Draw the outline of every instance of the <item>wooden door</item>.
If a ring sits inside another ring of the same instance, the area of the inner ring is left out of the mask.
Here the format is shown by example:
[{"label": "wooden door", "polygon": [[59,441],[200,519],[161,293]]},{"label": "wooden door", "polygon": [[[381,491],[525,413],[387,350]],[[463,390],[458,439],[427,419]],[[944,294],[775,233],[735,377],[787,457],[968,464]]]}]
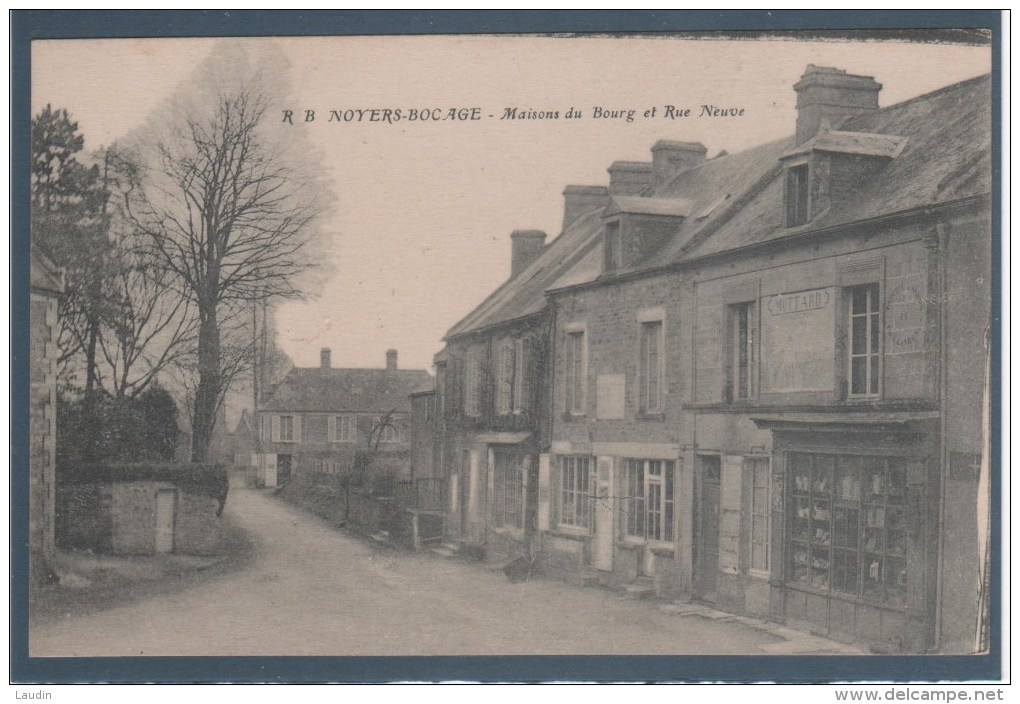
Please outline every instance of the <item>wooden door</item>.
[{"label": "wooden door", "polygon": [[720,458],[716,456],[701,456],[699,460],[699,487],[697,519],[695,523],[695,544],[697,552],[695,563],[695,580],[696,596],[709,601],[715,601],[719,568],[719,544],[721,465]]},{"label": "wooden door", "polygon": [[174,539],[176,496],[176,491],[172,489],[157,490],[155,516],[156,528],[155,549],[157,553],[172,553],[174,548]]}]

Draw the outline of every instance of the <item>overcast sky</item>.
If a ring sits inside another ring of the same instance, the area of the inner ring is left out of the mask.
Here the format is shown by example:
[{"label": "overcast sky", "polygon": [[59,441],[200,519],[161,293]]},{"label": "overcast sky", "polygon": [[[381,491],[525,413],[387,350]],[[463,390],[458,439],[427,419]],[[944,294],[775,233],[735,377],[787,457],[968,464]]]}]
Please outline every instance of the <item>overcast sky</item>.
[{"label": "overcast sky", "polygon": [[[383,366],[385,349],[398,348],[401,368],[430,368],[444,332],[509,276],[510,231],[524,228],[545,230],[554,239],[562,223],[562,189],[569,184],[608,185],[606,169],[613,160],[650,160],[650,147],[660,138],[704,142],[711,156],[723,149],[733,152],[792,133],[796,114],[794,85],[809,62],[873,76],[884,86],[879,103],[884,106],[990,71],[991,49],[966,46],[900,43],[684,40],[665,38],[445,37],[359,38],[242,39],[277,43],[290,60],[294,98],[274,107],[279,130],[304,130],[318,149],[339,200],[330,221],[336,275],[316,299],[284,305],[279,312],[279,344],[298,366],[316,366],[320,347],[332,347],[333,366]],[[88,151],[107,145],[135,129],[207,55],[216,40],[147,39],[141,40],[59,40],[33,43],[33,114],[47,103],[67,109],[84,134]],[[482,120],[465,122],[327,123],[330,109],[371,108],[479,108]],[[560,112],[560,120],[499,120],[506,107]],[[702,104],[745,109],[738,118],[695,118]],[[636,110],[634,120],[592,119],[594,108]],[[282,110],[316,110],[316,121],[286,125]],[[665,105],[692,108],[690,119],[663,120]],[[561,119],[570,107],[581,109],[582,120]],[[655,106],[656,118],[644,119],[644,111]]]}]

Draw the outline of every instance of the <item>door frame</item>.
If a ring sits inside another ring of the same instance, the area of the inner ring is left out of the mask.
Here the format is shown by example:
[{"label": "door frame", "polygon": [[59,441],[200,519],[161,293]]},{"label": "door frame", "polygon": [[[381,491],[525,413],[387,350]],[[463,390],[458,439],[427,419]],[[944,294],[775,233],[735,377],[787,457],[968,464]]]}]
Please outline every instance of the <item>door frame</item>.
[{"label": "door frame", "polygon": [[[716,601],[718,588],[718,564],[715,565],[715,582],[716,588],[707,593],[702,587],[703,576],[708,571],[702,563],[704,555],[703,546],[703,512],[705,507],[704,496],[705,486],[703,460],[710,458],[717,462],[719,480],[716,484],[718,491],[716,499],[717,505],[721,505],[721,486],[722,452],[698,452],[695,457],[694,480],[692,547],[692,577],[691,584],[693,597],[710,601]],[[716,525],[716,551],[718,559],[719,539],[719,526]]]},{"label": "door frame", "polygon": [[[178,490],[175,488],[157,488],[154,500],[154,525],[155,529],[154,542],[154,547],[156,554],[172,554],[176,548],[176,531],[178,500]],[[160,550],[160,543],[161,523],[160,498],[162,496],[170,495],[170,542],[169,550]]]}]

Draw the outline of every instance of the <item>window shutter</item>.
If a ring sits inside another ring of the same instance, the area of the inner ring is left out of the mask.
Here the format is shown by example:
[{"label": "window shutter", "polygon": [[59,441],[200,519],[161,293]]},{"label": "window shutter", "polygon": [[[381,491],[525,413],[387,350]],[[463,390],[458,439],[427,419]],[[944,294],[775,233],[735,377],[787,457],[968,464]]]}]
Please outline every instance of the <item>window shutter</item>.
[{"label": "window shutter", "polygon": [[272,418],[272,442],[280,442],[280,416],[274,415]]},{"label": "window shutter", "polygon": [[538,482],[537,529],[540,531],[550,531],[550,457],[547,453],[539,455],[538,476]]},{"label": "window shutter", "polygon": [[340,440],[337,431],[337,417],[332,415],[328,417],[327,424],[327,438],[329,442],[336,442]]},{"label": "window shutter", "polygon": [[527,339],[518,339],[515,344],[515,355],[514,394],[513,405],[515,410],[522,411],[528,410],[528,403],[530,395],[530,351]]},{"label": "window shutter", "polygon": [[301,416],[296,414],[293,418],[293,442],[297,443],[301,443]]}]

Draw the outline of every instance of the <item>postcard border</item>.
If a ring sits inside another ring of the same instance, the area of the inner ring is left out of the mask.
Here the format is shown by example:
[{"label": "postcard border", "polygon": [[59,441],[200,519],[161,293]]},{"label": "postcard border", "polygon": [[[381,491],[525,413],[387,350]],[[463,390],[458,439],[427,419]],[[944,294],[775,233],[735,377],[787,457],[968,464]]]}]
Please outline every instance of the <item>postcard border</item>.
[{"label": "postcard border", "polygon": [[[28,409],[28,373],[30,46],[32,39],[67,38],[453,34],[723,32],[786,32],[827,34],[833,30],[897,30],[908,39],[911,30],[986,28],[992,31],[993,93],[993,267],[1001,272],[1001,14],[995,11],[898,11],[466,11],[386,11],[286,12],[252,11],[11,11],[11,408]],[[1001,534],[992,532],[991,653],[982,656],[746,657],[669,656],[387,657],[256,657],[28,658],[28,499],[28,413],[11,414],[11,505],[10,682],[15,683],[237,682],[262,683],[433,681],[744,682],[947,681],[996,680],[1001,677]],[[992,316],[992,520],[1001,526],[1001,316]],[[992,281],[993,309],[1001,311],[1001,279],[997,274]]]}]

